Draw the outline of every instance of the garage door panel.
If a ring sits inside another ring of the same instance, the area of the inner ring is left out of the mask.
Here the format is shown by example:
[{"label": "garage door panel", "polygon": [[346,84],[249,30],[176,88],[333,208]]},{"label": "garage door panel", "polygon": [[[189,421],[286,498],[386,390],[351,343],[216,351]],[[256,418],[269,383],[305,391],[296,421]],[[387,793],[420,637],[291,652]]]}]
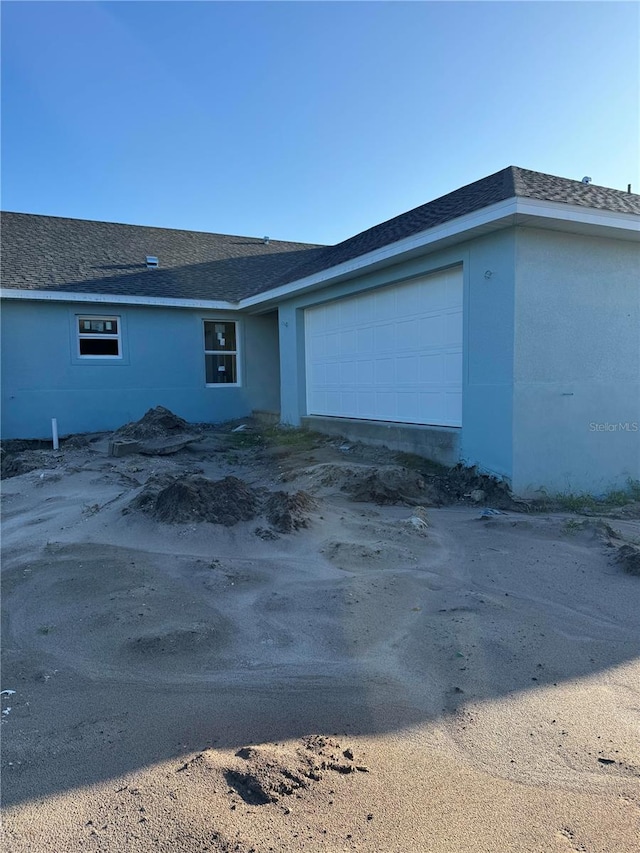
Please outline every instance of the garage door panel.
[{"label": "garage door panel", "polygon": [[359,360],[356,365],[357,386],[368,385],[372,385],[374,381],[374,364],[373,360]]},{"label": "garage door panel", "polygon": [[310,366],[309,381],[309,385],[317,392],[327,384],[326,373],[326,365],[323,363],[315,363]]},{"label": "garage door panel", "polygon": [[445,342],[447,346],[458,345],[462,345],[462,311],[452,311],[445,314]]},{"label": "garage door panel", "polygon": [[375,381],[377,386],[389,385],[393,385],[395,380],[395,360],[391,358],[386,359],[377,359],[375,363]]},{"label": "garage door panel", "polygon": [[420,337],[422,348],[435,347],[441,347],[445,342],[445,332],[442,315],[438,313],[434,313],[433,315],[424,317],[419,321]]},{"label": "garage door panel", "polygon": [[368,419],[375,418],[375,393],[372,391],[358,391],[356,397],[358,417]]},{"label": "garage door panel", "polygon": [[359,324],[367,324],[375,322],[375,306],[372,300],[358,299],[355,300],[356,310],[356,322]]},{"label": "garage door panel", "polygon": [[355,390],[357,383],[357,364],[352,361],[348,362],[342,362],[340,365],[340,382],[342,386],[350,386]]},{"label": "garage door panel", "polygon": [[346,355],[353,356],[357,351],[357,335],[355,329],[351,329],[340,333],[340,344],[339,351],[340,355]]},{"label": "garage door panel", "polygon": [[340,311],[339,313],[341,326],[354,326],[357,322],[357,306],[354,300],[346,300],[340,303]]},{"label": "garage door panel", "polygon": [[357,329],[357,350],[360,355],[371,355],[375,352],[374,337],[374,331],[373,327]]},{"label": "garage door panel", "polygon": [[386,324],[376,326],[375,331],[375,348],[377,352],[395,352],[396,348],[396,340],[395,325],[387,323]]},{"label": "garage door panel", "polygon": [[434,418],[438,421],[445,421],[445,406],[442,391],[434,388],[433,390],[427,390],[423,391],[419,394],[421,411],[428,411],[432,413]]},{"label": "garage door panel", "polygon": [[420,365],[418,355],[407,356],[396,358],[396,381],[401,385],[409,385],[414,386],[420,382]]},{"label": "garage door panel", "polygon": [[325,369],[325,373],[326,377],[325,382],[328,388],[340,388],[340,362],[331,362],[326,364]]},{"label": "garage door panel", "polygon": [[308,394],[308,405],[310,410],[317,411],[326,410],[326,392],[310,390]]},{"label": "garage door panel", "polygon": [[399,322],[396,326],[397,345],[399,349],[414,349],[419,348],[420,334],[419,322],[414,319]]},{"label": "garage door panel", "polygon": [[326,406],[330,414],[335,414],[341,410],[341,403],[342,401],[341,392],[337,391],[330,391],[326,393]]},{"label": "garage door panel", "polygon": [[448,296],[447,283],[442,277],[432,283],[425,283],[423,290],[423,299],[428,300],[431,310],[439,312],[448,308],[451,304]]},{"label": "garage door panel", "polygon": [[316,334],[307,342],[313,359],[312,366],[316,367],[320,360],[325,357],[327,350],[325,336]]},{"label": "garage door panel", "polygon": [[461,421],[462,405],[462,395],[461,391],[450,391],[445,393],[445,417],[450,421]]},{"label": "garage door panel", "polygon": [[375,404],[377,413],[379,413],[379,419],[393,421],[397,420],[396,415],[396,410],[395,406],[396,398],[395,392],[391,391],[377,391]]},{"label": "garage door panel", "polygon": [[[376,292],[374,296],[375,311],[374,315],[374,319],[380,321],[385,321],[391,316],[395,316],[396,312],[396,307],[395,290],[386,288],[384,290]],[[364,295],[358,298],[368,298]]]},{"label": "garage door panel", "polygon": [[462,267],[305,310],[307,374],[307,408],[309,413],[413,423],[457,425],[461,423],[462,365],[462,272]]},{"label": "garage door panel", "polygon": [[436,383],[441,384],[444,380],[444,374],[443,357],[441,353],[432,353],[420,357],[420,365],[419,382],[424,384],[429,383]]},{"label": "garage door panel", "polygon": [[450,352],[445,354],[443,359],[444,369],[444,380],[448,383],[455,385],[459,380],[462,374],[462,352],[461,350],[457,352]]},{"label": "garage door panel", "polygon": [[417,395],[412,392],[399,392],[397,396],[397,416],[404,422],[414,422],[419,415],[419,403]]}]

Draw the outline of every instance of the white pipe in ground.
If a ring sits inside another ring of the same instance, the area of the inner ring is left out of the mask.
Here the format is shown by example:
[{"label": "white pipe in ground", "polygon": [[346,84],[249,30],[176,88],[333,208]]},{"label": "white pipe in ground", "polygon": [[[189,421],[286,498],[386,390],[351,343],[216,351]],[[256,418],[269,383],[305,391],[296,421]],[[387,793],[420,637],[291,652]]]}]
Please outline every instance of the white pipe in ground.
[{"label": "white pipe in ground", "polygon": [[52,418],[51,422],[52,428],[53,450],[58,450],[59,448],[58,427],[57,422],[57,418]]}]

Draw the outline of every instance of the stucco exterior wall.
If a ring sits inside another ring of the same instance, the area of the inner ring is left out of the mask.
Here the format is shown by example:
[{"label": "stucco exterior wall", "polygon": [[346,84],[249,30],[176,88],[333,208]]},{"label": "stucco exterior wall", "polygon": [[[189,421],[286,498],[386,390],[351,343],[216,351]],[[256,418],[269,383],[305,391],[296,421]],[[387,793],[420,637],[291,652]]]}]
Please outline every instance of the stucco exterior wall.
[{"label": "stucco exterior wall", "polygon": [[307,307],[367,289],[388,285],[458,264],[462,264],[464,284],[463,311],[463,405],[461,439],[461,458],[468,464],[476,464],[488,472],[507,478],[511,477],[512,453],[513,311],[515,239],[513,229],[497,232],[451,248],[432,253],[283,302],[279,307],[281,378],[281,416],[285,423],[298,425],[306,413],[304,311]]},{"label": "stucco exterior wall", "polygon": [[523,495],[543,487],[550,492],[588,492],[597,494],[625,486],[628,479],[640,479],[640,245],[631,242],[580,236],[552,231],[521,228],[516,238],[515,339],[513,424],[514,444],[513,488]]},{"label": "stucco exterior wall", "polygon": [[[51,417],[57,417],[60,435],[113,429],[142,415],[150,406],[163,405],[191,422],[217,422],[248,415],[254,409],[277,411],[279,407],[277,319],[275,313],[256,316],[199,310],[5,300],[2,312],[2,434],[4,438],[47,438],[51,432]],[[237,387],[206,387],[202,320],[218,318],[238,320],[241,386]],[[90,360],[78,359],[75,320],[77,314],[116,315],[121,317],[123,358],[118,360]]]}]

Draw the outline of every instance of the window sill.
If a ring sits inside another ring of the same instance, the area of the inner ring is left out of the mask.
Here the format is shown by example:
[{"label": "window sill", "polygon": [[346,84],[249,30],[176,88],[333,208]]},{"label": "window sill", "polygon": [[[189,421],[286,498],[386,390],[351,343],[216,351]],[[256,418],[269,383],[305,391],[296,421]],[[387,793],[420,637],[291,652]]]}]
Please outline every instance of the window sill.
[{"label": "window sill", "polygon": [[242,387],[240,383],[206,383],[205,386],[207,388],[238,388]]}]

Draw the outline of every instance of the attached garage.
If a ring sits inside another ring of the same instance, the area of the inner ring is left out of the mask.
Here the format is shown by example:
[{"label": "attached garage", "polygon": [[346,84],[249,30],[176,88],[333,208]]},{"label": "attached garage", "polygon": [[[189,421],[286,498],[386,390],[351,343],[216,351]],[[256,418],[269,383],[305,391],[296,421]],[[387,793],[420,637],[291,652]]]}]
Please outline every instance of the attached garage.
[{"label": "attached garage", "polygon": [[463,278],[461,266],[305,309],[307,414],[392,422],[461,427],[462,401]]}]

